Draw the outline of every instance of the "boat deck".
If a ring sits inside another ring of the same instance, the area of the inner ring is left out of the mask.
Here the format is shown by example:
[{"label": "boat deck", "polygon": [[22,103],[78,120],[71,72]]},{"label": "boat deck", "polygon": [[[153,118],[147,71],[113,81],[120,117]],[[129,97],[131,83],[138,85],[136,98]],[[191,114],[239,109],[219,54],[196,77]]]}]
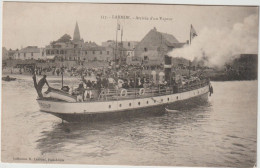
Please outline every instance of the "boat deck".
[{"label": "boat deck", "polygon": [[[210,83],[206,80],[202,80],[196,82],[180,86],[181,87],[173,86],[155,86],[144,88],[133,88],[125,89],[121,88],[119,89],[107,89],[95,90],[91,89],[91,90],[86,89],[84,93],[83,92],[82,97],[79,101],[78,99],[77,102],[97,102],[102,101],[100,102],[108,101],[121,100],[125,100],[141,98],[155,97],[160,96],[173,94],[177,93],[181,93],[201,88],[208,85]],[[43,100],[56,101],[60,101],[62,102],[64,100],[61,100],[49,97],[40,98]],[[85,93],[89,91],[91,91],[94,97],[88,98],[87,99]],[[72,96],[65,92],[64,93],[64,94],[68,94],[68,96]],[[75,97],[74,95],[75,99],[77,99],[76,95]]]}]

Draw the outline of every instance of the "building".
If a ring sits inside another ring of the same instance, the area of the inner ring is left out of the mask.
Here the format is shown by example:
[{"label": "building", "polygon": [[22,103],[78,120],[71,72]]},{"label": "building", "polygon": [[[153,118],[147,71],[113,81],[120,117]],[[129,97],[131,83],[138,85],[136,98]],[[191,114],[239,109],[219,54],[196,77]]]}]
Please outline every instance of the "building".
[{"label": "building", "polygon": [[[125,51],[126,52],[126,56],[134,56],[134,50],[136,46],[139,43],[136,41],[121,41],[123,42],[118,42],[118,45],[117,46],[119,51],[120,49]],[[109,40],[105,42],[102,42],[102,46],[105,47],[111,47],[115,48],[116,46],[116,42],[112,40]]]},{"label": "building", "polygon": [[[134,57],[131,58],[134,60],[138,60],[138,59],[142,61],[142,64],[151,65],[158,65],[163,64],[164,60],[164,55],[167,55],[168,52],[173,50],[175,48],[180,48],[186,43],[180,43],[173,35],[157,31],[155,27],[154,29],[150,30],[140,42],[135,46],[134,53]],[[131,62],[131,60],[129,60],[129,65]]]},{"label": "building", "polygon": [[45,60],[47,59],[46,55],[45,50],[44,48],[39,48],[36,46],[27,46],[26,48],[22,48],[22,49],[16,51],[14,55],[14,57],[15,59],[26,60],[32,59],[37,60]]},{"label": "building", "polygon": [[46,52],[47,56],[52,55],[54,55],[58,60],[71,61],[76,61],[79,63],[91,61],[108,61],[112,60],[114,53],[113,55],[113,50],[114,49],[109,46],[106,47],[97,45],[95,42],[86,42],[85,43],[83,39],[81,39],[78,23],[77,22],[74,31],[73,38],[71,39],[70,35],[64,34],[61,38],[56,41],[50,43],[50,45],[46,46]]},{"label": "building", "polygon": [[4,47],[2,47],[2,60],[4,60],[9,59],[8,52],[8,50]]},{"label": "building", "polygon": [[76,25],[74,31],[73,39],[71,41],[71,36],[67,34],[64,34],[61,38],[56,41],[51,42],[50,45],[46,46],[46,55],[49,56],[55,56],[57,59],[62,60],[80,60],[81,49],[84,47],[84,41],[85,40],[81,39],[80,34],[78,23],[76,21]]},{"label": "building", "polygon": [[90,46],[86,45],[86,46],[82,48],[81,53],[81,60],[86,59],[84,60],[93,61],[111,61],[113,58],[113,48],[109,47],[104,47],[96,45],[97,46]]},{"label": "building", "polygon": [[134,56],[134,52],[135,46],[139,43],[136,41],[126,41],[118,42],[116,47],[116,42],[113,40],[109,40],[105,42],[102,42],[102,46],[105,47],[106,47],[107,50],[109,50],[113,51],[111,56],[113,61],[114,60],[116,59],[121,61],[119,62],[126,62],[127,58],[127,57],[131,57]]},{"label": "building", "polygon": [[2,60],[5,60],[10,59],[8,60],[13,59],[15,59],[15,54],[17,53],[18,49],[14,50],[11,49],[11,47],[8,51],[5,47],[2,47]]}]

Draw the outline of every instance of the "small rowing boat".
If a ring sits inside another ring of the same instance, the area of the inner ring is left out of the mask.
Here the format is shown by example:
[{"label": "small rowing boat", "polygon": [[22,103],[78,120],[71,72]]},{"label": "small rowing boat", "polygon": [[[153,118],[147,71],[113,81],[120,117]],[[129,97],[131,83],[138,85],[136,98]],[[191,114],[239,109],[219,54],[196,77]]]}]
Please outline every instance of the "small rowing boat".
[{"label": "small rowing boat", "polygon": [[177,113],[181,111],[176,110],[172,110],[167,108],[165,108],[165,111],[171,113]]},{"label": "small rowing boat", "polygon": [[17,79],[15,78],[11,78],[13,77],[5,76],[7,77],[2,77],[2,80],[7,81],[15,81]]}]

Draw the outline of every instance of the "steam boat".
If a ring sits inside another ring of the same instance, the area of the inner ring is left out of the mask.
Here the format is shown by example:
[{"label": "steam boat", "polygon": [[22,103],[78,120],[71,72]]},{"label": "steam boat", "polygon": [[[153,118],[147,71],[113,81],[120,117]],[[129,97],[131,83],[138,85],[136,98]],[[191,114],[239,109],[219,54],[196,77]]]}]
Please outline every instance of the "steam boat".
[{"label": "steam boat", "polygon": [[119,113],[128,115],[131,114],[135,115],[139,113],[159,112],[167,108],[171,109],[181,103],[189,104],[192,100],[193,101],[207,100],[210,86],[208,81],[199,81],[193,84],[182,87],[177,90],[171,87],[165,87],[163,90],[159,87],[134,89],[102,90],[100,94],[96,98],[95,96],[99,92],[96,90],[91,90],[93,93],[93,98],[87,98],[84,100],[80,99],[65,92],[54,89],[50,89],[47,94],[43,95],[45,96],[37,99],[41,111],[49,113],[54,115],[68,122],[89,121],[98,119],[102,119],[106,117],[112,116]]},{"label": "steam boat", "polygon": [[122,117],[124,115],[128,116],[133,115],[138,115],[148,113],[161,112],[166,110],[164,109],[178,109],[180,104],[186,106],[192,103],[196,103],[207,100],[209,92],[213,91],[211,86],[209,80],[203,79],[196,77],[191,77],[185,80],[180,80],[176,84],[177,77],[172,78],[173,74],[170,58],[166,56],[165,59],[164,71],[163,75],[159,75],[152,71],[152,80],[140,87],[130,87],[126,88],[122,87],[110,88],[106,87],[100,88],[87,88],[82,86],[78,93],[69,94],[68,89],[56,89],[50,88],[42,95],[40,94],[37,100],[41,111],[49,113],[69,122],[76,122],[98,120],[102,120],[108,118],[112,118],[116,116]]}]

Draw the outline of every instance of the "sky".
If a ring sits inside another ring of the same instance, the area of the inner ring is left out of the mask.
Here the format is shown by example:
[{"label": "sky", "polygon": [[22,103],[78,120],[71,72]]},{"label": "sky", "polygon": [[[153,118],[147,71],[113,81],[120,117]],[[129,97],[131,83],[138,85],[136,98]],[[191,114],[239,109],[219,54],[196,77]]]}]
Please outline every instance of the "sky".
[{"label": "sky", "polygon": [[[149,31],[155,27],[158,31],[166,33],[172,34],[181,42],[186,42],[189,38],[190,25],[192,24],[198,35],[205,29],[232,29],[235,23],[243,22],[245,18],[251,15],[258,15],[258,7],[226,6],[214,6],[170,5],[127,4],[101,4],[79,3],[45,3],[3,2],[3,47],[15,49],[28,46],[35,46],[44,47],[52,41],[56,40],[66,33],[73,36],[76,20],[78,23],[81,37],[86,41],[93,41],[100,45],[104,41],[116,39],[116,31],[117,21],[123,28],[123,41],[140,41]],[[116,19],[112,17],[117,15],[124,16],[129,16],[129,19]],[[160,20],[160,17],[168,19],[169,20]],[[151,20],[151,18],[159,18],[159,20]],[[142,21],[136,18],[143,17]],[[258,23],[256,27],[252,27],[258,30]],[[118,40],[120,36],[118,32]]]}]

